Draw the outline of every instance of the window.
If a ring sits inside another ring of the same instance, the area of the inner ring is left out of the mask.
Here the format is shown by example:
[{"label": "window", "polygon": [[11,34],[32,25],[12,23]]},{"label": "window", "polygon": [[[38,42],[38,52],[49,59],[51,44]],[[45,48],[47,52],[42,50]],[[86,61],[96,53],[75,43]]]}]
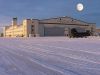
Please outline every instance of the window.
[{"label": "window", "polygon": [[34,31],[34,29],[31,30]]},{"label": "window", "polygon": [[34,21],[31,22],[34,23]]},{"label": "window", "polygon": [[31,25],[32,29],[34,26],[35,25]]},{"label": "window", "polygon": [[72,18],[72,23],[74,21]]},{"label": "window", "polygon": [[34,34],[34,25],[31,25],[31,34]]}]

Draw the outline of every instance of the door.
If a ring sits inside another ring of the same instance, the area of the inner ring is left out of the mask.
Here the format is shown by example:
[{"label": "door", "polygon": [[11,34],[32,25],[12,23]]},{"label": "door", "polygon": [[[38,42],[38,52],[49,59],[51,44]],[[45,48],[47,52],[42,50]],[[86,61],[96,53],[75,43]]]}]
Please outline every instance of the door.
[{"label": "door", "polygon": [[44,36],[64,36],[64,27],[45,27],[44,30]]}]

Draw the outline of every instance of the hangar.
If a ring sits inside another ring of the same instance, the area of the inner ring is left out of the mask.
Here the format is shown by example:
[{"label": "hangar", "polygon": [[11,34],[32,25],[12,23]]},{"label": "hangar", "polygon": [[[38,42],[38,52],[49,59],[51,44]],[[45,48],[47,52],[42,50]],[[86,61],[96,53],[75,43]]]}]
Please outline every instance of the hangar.
[{"label": "hangar", "polygon": [[96,28],[96,24],[94,23],[88,23],[80,20],[74,19],[70,17],[60,17],[56,18],[53,18],[41,20],[39,20],[39,26],[40,24],[39,31],[39,35],[42,36],[68,36],[72,35],[72,30],[75,29],[76,29],[77,32],[81,33],[86,32],[90,32],[90,35],[94,35],[95,30]]},{"label": "hangar", "polygon": [[[41,36],[39,37],[50,36],[71,36],[75,34],[79,33],[83,33],[88,32],[90,36],[91,35],[94,35],[96,28],[96,24],[94,23],[89,23],[79,20],[69,17],[65,16],[66,17],[60,17],[45,19],[41,20],[37,19],[27,19],[23,20],[22,24],[19,24],[18,26],[17,22],[17,18],[13,18],[12,25],[8,26],[7,25],[4,29],[4,36],[7,37],[31,37],[29,36],[33,37],[37,37]],[[72,31],[75,30],[74,32]],[[75,32],[76,30],[76,33]]]}]

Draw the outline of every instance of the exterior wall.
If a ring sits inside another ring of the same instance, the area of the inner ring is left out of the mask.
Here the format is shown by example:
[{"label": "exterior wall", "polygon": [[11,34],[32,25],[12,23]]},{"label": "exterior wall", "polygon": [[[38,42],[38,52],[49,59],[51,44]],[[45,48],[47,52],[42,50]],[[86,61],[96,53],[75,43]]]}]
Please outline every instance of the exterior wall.
[{"label": "exterior wall", "polygon": [[5,31],[5,35],[4,36],[8,37],[12,37],[23,36],[23,27],[21,26],[9,26],[11,27],[6,27]]},{"label": "exterior wall", "polygon": [[23,20],[23,33],[24,37],[27,37],[28,35],[27,30],[28,32],[27,27],[27,20]]},{"label": "exterior wall", "polygon": [[[22,25],[16,25],[6,26],[4,29],[4,36],[7,37],[29,37],[29,35],[38,36],[39,36],[38,29],[39,28],[38,25],[38,20],[33,19],[35,20],[31,19],[26,19],[25,21],[24,19]],[[14,23],[13,22],[13,24],[14,24]],[[33,30],[33,31],[32,32],[32,30]]]},{"label": "exterior wall", "polygon": [[[44,36],[44,28],[57,28],[58,26],[58,29],[61,28],[64,30],[64,33],[61,34],[64,35],[62,34],[68,35],[69,33],[69,29],[72,30],[70,29],[76,28],[80,28],[91,31],[91,27],[87,26],[83,26],[75,25],[64,25],[52,24],[44,24],[40,30],[41,34],[40,32],[40,35]],[[58,31],[54,34],[56,34],[60,32]],[[52,34],[54,33],[53,31]],[[56,36],[57,35],[55,35],[55,36]]]},{"label": "exterior wall", "polygon": [[28,20],[24,20],[23,23],[23,27],[24,31],[23,29],[25,37],[29,37],[29,35],[31,32],[31,26],[32,24],[30,19],[26,19]]},{"label": "exterior wall", "polygon": [[44,36],[65,36],[64,31],[65,33],[65,28],[63,27],[45,27],[44,31],[45,29]]},{"label": "exterior wall", "polygon": [[23,24],[25,29],[24,31],[26,31],[26,35],[25,33],[26,37],[30,37],[28,36],[31,35],[35,37],[35,36],[39,36],[38,30],[39,26],[38,28],[39,23],[38,20],[32,19],[28,19],[24,21],[26,22]]},{"label": "exterior wall", "polygon": [[38,32],[39,36],[42,36],[40,37],[44,36],[44,24],[39,24],[38,27]]},{"label": "exterior wall", "polygon": [[[95,24],[92,24],[81,21],[71,18],[67,17],[61,17],[59,18],[55,18],[42,20],[40,21],[40,25],[42,25],[42,29],[41,27],[40,29],[42,33],[39,34],[43,36],[44,34],[43,29],[47,27],[49,28],[53,27],[56,28],[54,27],[59,27],[64,28],[65,31],[64,32],[66,36],[69,32],[70,35],[70,30],[74,28],[78,29],[77,28],[83,29],[87,31],[87,30],[91,32],[91,35],[94,35],[95,29],[96,29]],[[55,34],[58,33],[57,31]],[[52,31],[52,33],[53,33],[53,32]]]},{"label": "exterior wall", "polygon": [[95,36],[100,36],[100,29],[98,29],[100,28],[96,29]]},{"label": "exterior wall", "polygon": [[96,33],[100,33],[100,29],[96,29]]}]

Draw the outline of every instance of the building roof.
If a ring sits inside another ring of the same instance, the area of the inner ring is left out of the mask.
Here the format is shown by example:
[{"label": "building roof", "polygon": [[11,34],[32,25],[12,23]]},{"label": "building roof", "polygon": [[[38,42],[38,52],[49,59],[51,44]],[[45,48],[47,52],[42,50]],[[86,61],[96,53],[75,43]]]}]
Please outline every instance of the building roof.
[{"label": "building roof", "polygon": [[42,24],[58,24],[71,25],[79,25],[84,26],[95,25],[95,23],[90,23],[79,20],[66,16],[62,17],[59,17],[46,19],[40,20],[38,21]]},{"label": "building roof", "polygon": [[57,17],[45,19],[40,20],[40,21],[44,21],[53,19],[64,18],[68,18],[74,20],[79,21],[83,23],[90,24],[97,24],[95,23],[91,23],[80,20],[67,16],[62,16],[64,17]]}]

